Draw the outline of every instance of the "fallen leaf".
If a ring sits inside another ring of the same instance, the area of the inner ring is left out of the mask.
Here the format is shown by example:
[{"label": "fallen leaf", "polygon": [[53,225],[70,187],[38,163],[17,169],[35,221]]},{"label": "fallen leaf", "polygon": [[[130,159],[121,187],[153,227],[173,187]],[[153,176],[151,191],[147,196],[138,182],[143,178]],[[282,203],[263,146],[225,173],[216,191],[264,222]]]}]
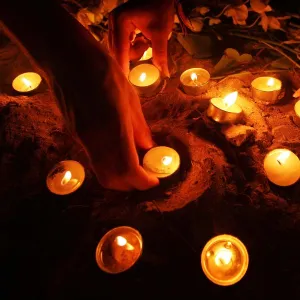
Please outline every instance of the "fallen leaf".
[{"label": "fallen leaf", "polygon": [[299,98],[300,96],[300,87],[293,95],[294,98]]},{"label": "fallen leaf", "polygon": [[250,5],[253,10],[254,11],[260,14],[264,12],[271,11],[272,11],[272,8],[268,5],[266,4],[270,1],[260,0],[250,0]]},{"label": "fallen leaf", "polygon": [[278,21],[276,17],[270,16],[268,18],[269,23],[269,27],[270,29],[279,30],[281,29],[281,25],[279,21]]},{"label": "fallen leaf", "polygon": [[218,18],[210,18],[209,20],[209,24],[210,26],[220,24],[221,22],[222,21]]},{"label": "fallen leaf", "polygon": [[176,35],[178,41],[188,53],[190,55],[196,58],[208,58],[212,56],[212,53],[213,47],[216,47],[214,41],[211,37],[211,36],[199,34],[190,34],[184,35],[183,33],[179,33]]},{"label": "fallen leaf", "polygon": [[204,25],[203,20],[203,18],[199,17],[195,18],[194,18],[190,20],[191,27],[189,27],[191,31],[196,32],[201,32],[202,29]]},{"label": "fallen leaf", "polygon": [[275,69],[281,69],[286,70],[292,68],[294,67],[292,66],[294,66],[292,62],[285,57],[281,57],[281,58],[275,60],[271,63],[271,67]]},{"label": "fallen leaf", "polygon": [[269,22],[268,18],[264,12],[262,15],[261,13],[261,20],[259,24],[260,25],[261,25],[264,31],[267,32],[269,24]]},{"label": "fallen leaf", "polygon": [[242,55],[238,57],[237,61],[239,62],[237,63],[243,64],[247,64],[251,62],[253,58],[252,55],[248,54],[242,54]]},{"label": "fallen leaf", "polygon": [[235,49],[231,48],[227,48],[224,52],[224,53],[228,58],[235,59],[235,60],[238,59],[239,55],[240,56],[239,52]]},{"label": "fallen leaf", "polygon": [[212,75],[216,75],[223,74],[239,66],[247,64],[251,62],[253,58],[250,54],[242,54],[241,56],[237,50],[232,48],[229,48],[225,50],[223,55],[219,62],[215,65]]},{"label": "fallen leaf", "polygon": [[198,13],[203,16],[207,14],[210,10],[208,7],[202,6],[204,7],[197,7],[192,11]]},{"label": "fallen leaf", "polygon": [[234,25],[246,25],[246,20],[248,17],[248,10],[247,6],[243,4],[244,5],[242,5],[235,7],[229,7],[224,13],[224,15],[228,17],[232,17]]}]

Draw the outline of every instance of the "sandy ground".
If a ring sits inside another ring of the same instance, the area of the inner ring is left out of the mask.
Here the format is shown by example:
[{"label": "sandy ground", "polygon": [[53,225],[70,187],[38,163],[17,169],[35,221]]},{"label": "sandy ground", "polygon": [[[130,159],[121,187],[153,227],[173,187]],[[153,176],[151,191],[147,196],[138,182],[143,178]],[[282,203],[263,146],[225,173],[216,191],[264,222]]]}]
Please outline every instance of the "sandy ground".
[{"label": "sandy ground", "polygon": [[[299,237],[300,225],[300,183],[284,188],[273,185],[266,178],[263,168],[263,160],[267,152],[275,148],[288,148],[300,156],[300,125],[293,109],[296,100],[292,98],[292,89],[298,82],[299,74],[289,72],[277,74],[284,82],[285,94],[277,105],[266,106],[255,103],[251,97],[250,82],[260,74],[226,78],[218,82],[211,80],[207,92],[197,97],[187,96],[179,88],[179,73],[192,66],[202,66],[211,72],[213,65],[211,60],[195,60],[186,53],[173,37],[170,46],[170,63],[173,75],[158,95],[152,98],[141,99],[145,115],[152,130],[156,144],[173,146],[180,154],[182,162],[179,172],[156,188],[145,192],[120,193],[101,189],[91,171],[83,150],[65,130],[62,118],[47,87],[43,84],[37,92],[29,96],[15,94],[9,86],[15,75],[30,67],[26,59],[13,45],[5,43],[0,50],[1,86],[0,103],[1,141],[0,190],[2,219],[5,225],[4,242],[5,266],[8,271],[5,283],[7,293],[18,296],[19,290],[14,287],[22,287],[24,293],[40,299],[75,295],[83,298],[111,292],[111,298],[115,299],[120,291],[109,289],[117,284],[128,292],[131,284],[139,291],[148,288],[151,279],[154,293],[158,292],[175,295],[183,290],[184,295],[195,292],[214,297],[230,297],[234,299],[245,299],[245,295],[259,299],[289,290],[292,294],[298,291],[300,261],[297,254],[300,249]],[[223,290],[209,282],[201,272],[199,257],[202,248],[209,238],[220,233],[232,234],[241,238],[248,248],[250,255],[250,268],[245,278],[236,286]],[[145,250],[137,268],[121,277],[108,277],[98,270],[93,257],[95,248],[102,235],[110,228],[119,225],[131,225],[141,231],[145,241]],[[223,136],[224,128],[207,117],[206,111],[210,98],[224,95],[235,90],[239,91],[238,103],[243,109],[245,114],[244,125],[251,129],[251,135],[238,147]],[[75,194],[62,197],[51,195],[45,186],[46,175],[55,163],[65,159],[73,159],[81,162],[86,169],[87,176],[84,184]],[[99,281],[105,282],[104,291],[99,290]],[[258,71],[254,64],[250,70]],[[20,250],[21,243],[27,246]]]}]

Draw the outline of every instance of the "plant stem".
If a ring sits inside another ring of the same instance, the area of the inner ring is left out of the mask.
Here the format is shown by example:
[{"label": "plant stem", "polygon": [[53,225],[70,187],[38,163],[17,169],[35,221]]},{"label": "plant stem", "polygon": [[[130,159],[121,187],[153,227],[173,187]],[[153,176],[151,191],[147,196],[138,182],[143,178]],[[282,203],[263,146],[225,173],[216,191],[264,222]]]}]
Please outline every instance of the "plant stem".
[{"label": "plant stem", "polygon": [[300,65],[284,52],[281,50],[273,46],[266,42],[261,42],[273,50],[279,53],[285,57],[290,61],[298,68],[300,68]]},{"label": "plant stem", "polygon": [[277,42],[272,41],[263,39],[250,36],[238,33],[230,32],[229,33],[229,34],[235,36],[248,39],[258,41],[256,42],[266,43],[278,46],[284,49],[297,55],[300,53],[288,47]]},{"label": "plant stem", "polygon": [[233,74],[220,76],[210,78],[213,80],[217,80],[222,79],[226,77],[242,76],[243,75],[251,74],[268,73],[273,73],[286,72],[289,70],[277,70],[273,69],[275,70],[266,70],[253,72],[247,71],[242,72]]}]

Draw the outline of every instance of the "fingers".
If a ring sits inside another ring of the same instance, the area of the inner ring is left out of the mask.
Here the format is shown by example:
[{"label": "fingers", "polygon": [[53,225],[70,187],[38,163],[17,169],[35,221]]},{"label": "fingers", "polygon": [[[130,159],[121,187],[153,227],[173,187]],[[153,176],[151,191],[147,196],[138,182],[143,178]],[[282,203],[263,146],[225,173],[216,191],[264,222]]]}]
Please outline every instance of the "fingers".
[{"label": "fingers", "polygon": [[164,35],[161,35],[157,33],[155,33],[151,40],[152,40],[153,56],[153,61],[155,65],[161,72],[164,77],[170,77],[170,75],[168,67],[168,58],[167,51],[168,39],[168,35],[162,34]]},{"label": "fingers", "polygon": [[109,21],[109,39],[110,49],[124,72],[126,77],[128,76],[129,72],[129,66],[130,44],[130,34],[135,28],[130,20],[130,15],[124,10],[116,9],[110,14]]},{"label": "fingers", "polygon": [[151,132],[147,123],[144,116],[142,109],[140,100],[136,92],[133,87],[130,87],[130,91],[129,98],[131,110],[131,119],[133,130],[135,143],[137,147],[144,149],[149,149],[154,146],[152,145],[154,144],[152,138]]}]

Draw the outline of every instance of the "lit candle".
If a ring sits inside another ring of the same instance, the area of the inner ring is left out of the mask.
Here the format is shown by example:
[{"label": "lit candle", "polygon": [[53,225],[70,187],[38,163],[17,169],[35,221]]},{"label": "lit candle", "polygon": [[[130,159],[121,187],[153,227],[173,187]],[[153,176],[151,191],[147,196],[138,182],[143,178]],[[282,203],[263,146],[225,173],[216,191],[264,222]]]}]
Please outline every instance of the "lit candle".
[{"label": "lit candle", "polygon": [[85,178],[85,172],[83,166],[79,162],[71,160],[65,160],[67,161],[62,161],[55,165],[51,171],[48,174],[46,181],[47,186],[50,191],[55,194],[60,195],[64,195],[69,194],[76,191],[82,184]]},{"label": "lit candle", "polygon": [[136,229],[125,226],[121,226],[113,229],[106,233],[101,239],[96,249],[96,261],[100,269],[108,273],[114,273],[114,274],[123,272],[127,270],[133,266],[142,254],[143,244],[142,238],[140,233]]},{"label": "lit candle", "polygon": [[297,101],[294,108],[296,114],[300,119],[300,100],[298,101]]},{"label": "lit candle", "polygon": [[264,160],[264,168],[266,175],[270,181],[279,186],[288,186],[292,185],[298,181],[300,176],[300,163],[299,159],[296,154],[287,149],[275,149],[267,154]]},{"label": "lit candle", "polygon": [[160,84],[160,73],[158,69],[153,65],[149,64],[140,64],[132,69],[129,74],[129,80],[132,85],[137,89],[138,93],[142,96],[148,96],[152,95],[156,92],[158,87]]},{"label": "lit candle", "polygon": [[195,96],[200,94],[206,91],[207,89],[207,83],[208,83],[210,79],[210,75],[208,71],[204,69],[200,68],[192,68],[183,72],[180,77],[181,86],[186,94]]},{"label": "lit candle", "polygon": [[180,165],[180,157],[178,153],[174,149],[164,146],[160,146],[150,149],[145,155],[143,161],[143,166],[146,171],[154,175],[159,178],[163,178],[168,177],[175,173],[179,169]]},{"label": "lit candle", "polygon": [[223,98],[211,98],[210,103],[207,111],[207,115],[213,119],[215,121],[219,123],[236,123],[240,120],[242,116],[242,112],[243,112],[241,108],[237,103],[236,105],[236,101],[238,97],[238,92],[234,92],[230,94]]},{"label": "lit candle", "polygon": [[38,88],[42,80],[41,76],[39,74],[32,72],[29,72],[18,75],[13,81],[12,84],[13,89],[19,92],[26,93],[30,92]]},{"label": "lit candle", "polygon": [[271,77],[259,77],[252,81],[251,85],[252,89],[252,93],[253,99],[264,104],[274,104],[278,101],[282,86],[282,82],[278,79]]},{"label": "lit candle", "polygon": [[202,268],[207,278],[216,284],[224,286],[232,285],[236,283],[242,279],[246,272],[248,267],[249,259],[248,253],[246,248],[244,244],[238,239],[230,235],[220,235],[213,238],[206,244],[202,252],[201,257],[201,262]]},{"label": "lit candle", "polygon": [[140,59],[140,61],[144,61],[148,60],[152,58],[152,47],[149,47],[144,53],[143,55]]}]

